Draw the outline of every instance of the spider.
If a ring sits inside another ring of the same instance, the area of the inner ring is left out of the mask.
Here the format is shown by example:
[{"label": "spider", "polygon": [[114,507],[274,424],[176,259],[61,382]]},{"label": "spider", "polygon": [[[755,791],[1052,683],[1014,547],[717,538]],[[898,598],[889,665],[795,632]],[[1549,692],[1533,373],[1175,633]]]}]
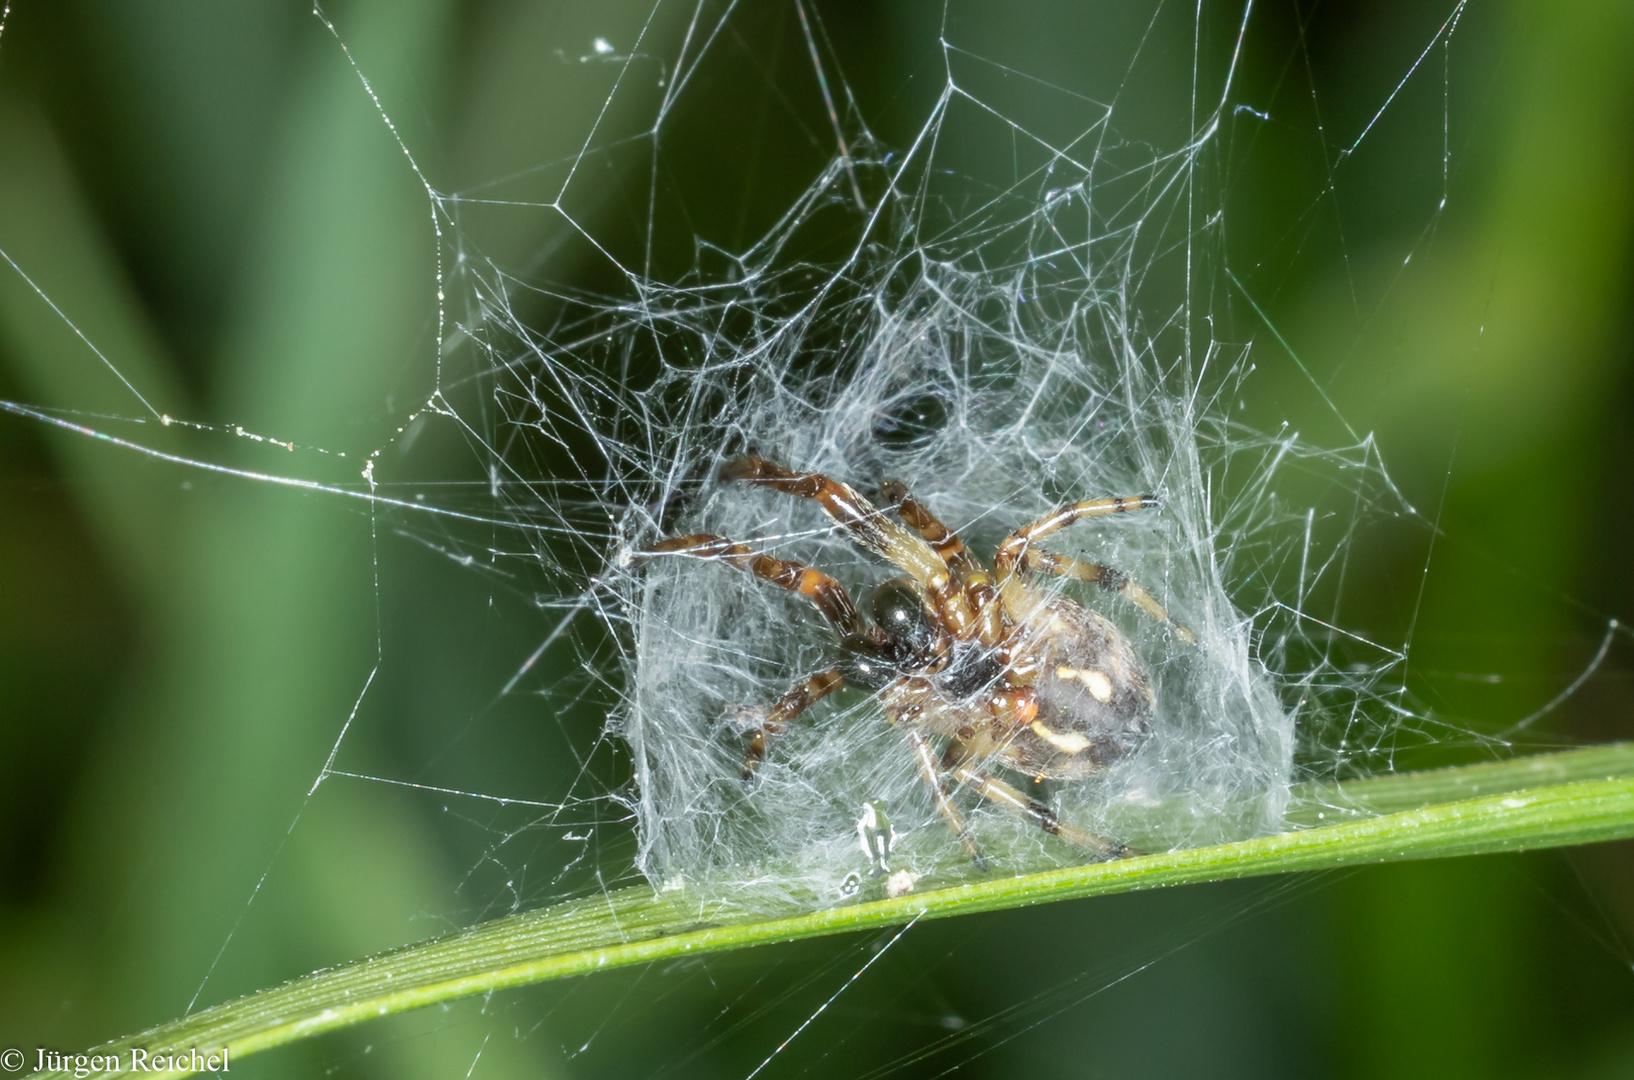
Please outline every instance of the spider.
[{"label": "spider", "polygon": [[[801,473],[758,457],[744,457],[721,469],[722,481],[744,481],[814,501],[854,542],[906,572],[874,590],[867,620],[839,582],[815,568],[769,555],[724,537],[702,533],[668,538],[639,552],[641,556],[682,555],[723,562],[811,600],[839,636],[840,654],[833,666],[803,679],[767,709],[753,710],[743,780],[751,784],[773,741],[809,707],[848,684],[876,693],[888,721],[903,731],[934,804],[970,858],[983,869],[987,862],[954,800],[949,780],[1106,859],[1127,854],[1124,846],[1062,821],[1052,809],[983,769],[989,761],[1036,780],[1077,780],[1137,750],[1150,735],[1154,695],[1129,641],[1104,617],[1066,597],[1036,588],[1024,573],[1049,574],[1091,582],[1127,598],[1186,642],[1195,640],[1148,592],[1112,567],[1072,559],[1032,545],[1081,519],[1156,507],[1153,494],[1070,503],[1009,534],[998,546],[990,572],[932,512],[895,480],[883,485],[882,498],[902,521],[893,520],[848,485],[817,473]],[[929,741],[932,736],[947,740],[940,759]]]}]

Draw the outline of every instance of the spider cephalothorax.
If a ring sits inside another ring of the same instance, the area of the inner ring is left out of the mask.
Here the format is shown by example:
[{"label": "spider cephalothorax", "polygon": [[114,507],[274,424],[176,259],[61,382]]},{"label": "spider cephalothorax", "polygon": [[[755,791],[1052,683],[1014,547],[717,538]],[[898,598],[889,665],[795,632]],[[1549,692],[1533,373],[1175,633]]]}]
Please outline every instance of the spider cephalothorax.
[{"label": "spider cephalothorax", "polygon": [[[984,770],[991,762],[1037,780],[1080,778],[1138,749],[1150,734],[1154,696],[1130,643],[1107,619],[1062,595],[1051,595],[1026,581],[1027,572],[1077,578],[1123,595],[1188,642],[1193,638],[1148,593],[1116,570],[1038,549],[1032,543],[1084,518],[1156,506],[1154,495],[1070,503],[1008,535],[997,548],[991,572],[925,507],[894,481],[882,489],[900,524],[844,483],[749,456],[724,467],[722,479],[747,481],[815,501],[855,542],[907,572],[875,589],[866,619],[839,583],[817,569],[770,556],[723,537],[700,533],[666,540],[642,552],[718,559],[810,599],[840,635],[840,657],[835,665],[802,680],[772,706],[753,715],[743,777],[751,782],[772,741],[807,707],[848,683],[876,693],[890,722],[903,730],[938,809],[977,863],[983,859],[950,795],[949,779],[1031,819],[1043,829],[1102,854],[1119,855],[1122,846],[1060,821],[1052,810]],[[928,736],[947,740],[940,760],[932,751]]]}]

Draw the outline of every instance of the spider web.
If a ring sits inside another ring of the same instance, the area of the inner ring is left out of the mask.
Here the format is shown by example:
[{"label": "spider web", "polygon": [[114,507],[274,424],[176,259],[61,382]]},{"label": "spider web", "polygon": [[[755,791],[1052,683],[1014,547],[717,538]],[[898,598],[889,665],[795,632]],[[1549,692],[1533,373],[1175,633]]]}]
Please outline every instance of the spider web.
[{"label": "spider web", "polygon": [[[227,425],[166,417],[98,351],[168,438],[129,437],[121,424],[6,402],[6,410],[240,482],[282,485],[358,503],[374,534],[373,594],[385,610],[375,662],[305,796],[336,783],[437,808],[465,861],[456,901],[425,903],[461,923],[641,881],[728,891],[770,908],[836,903],[885,889],[862,817],[884,815],[890,867],[928,885],[970,874],[876,701],[857,693],[822,706],[777,744],[752,794],[737,781],[743,744],[728,719],[734,707],[764,705],[832,655],[830,634],[804,604],[708,561],[631,559],[632,551],[666,535],[712,531],[831,572],[858,596],[891,574],[808,506],[715,483],[720,464],[750,450],[867,487],[898,477],[985,557],[1007,531],[1070,499],[1156,491],[1161,510],[1052,537],[1054,550],[1116,566],[1161,598],[1199,638],[1191,647],[1118,600],[1052,585],[1110,617],[1143,656],[1159,705],[1153,742],[1103,777],[1048,792],[1066,818],[1143,847],[1179,847],[1276,831],[1296,784],[1387,771],[1422,749],[1500,752],[1594,673],[1612,641],[1540,711],[1494,734],[1442,718],[1409,690],[1412,624],[1390,636],[1354,629],[1349,616],[1369,543],[1433,545],[1437,528],[1394,484],[1371,437],[1354,428],[1273,314],[1276,301],[1313,259],[1350,257],[1336,208],[1350,170],[1415,94],[1438,98],[1443,129],[1423,150],[1439,175],[1421,190],[1423,229],[1401,263],[1433,241],[1452,169],[1448,66],[1465,5],[1449,5],[1366,112],[1333,137],[1313,85],[1290,93],[1304,43],[1251,5],[1220,12],[1163,7],[1096,49],[1113,58],[1088,74],[1033,71],[1023,58],[994,56],[957,9],[916,30],[930,60],[888,108],[852,86],[819,6],[799,1],[772,14],[731,3],[656,4],[639,23],[547,47],[605,89],[573,153],[453,191],[424,167],[360,64],[344,54],[426,192],[438,261],[431,350],[391,439],[361,452],[329,451]],[[412,768],[384,768],[351,752],[359,725],[378,725],[417,648],[390,617],[395,596],[420,590],[432,564],[497,617],[505,642]],[[810,973],[792,960],[766,978],[790,982],[756,1005],[761,976],[732,959],[676,973],[684,981],[748,979],[719,1024],[692,1038],[676,1069],[766,1017],[789,1033],[749,1075],[767,1071],[861,979],[928,931],[916,928],[843,950]],[[721,90],[750,82],[813,163],[803,189],[744,198],[734,221],[708,200],[723,174],[752,167],[752,139],[699,166],[697,148],[721,136]],[[1311,181],[1249,242],[1230,231],[1268,142],[1302,140]],[[1083,857],[999,812],[971,805],[976,834],[1007,870],[1071,863]],[[250,438],[298,452],[305,471],[245,470],[210,450],[225,438]],[[485,1011],[485,1029],[550,1027],[561,1002],[543,992]],[[1152,951],[1038,994],[1073,1006],[1154,962]],[[960,1060],[969,1020],[948,1012],[931,1042]],[[500,765],[520,723],[530,723],[523,773]],[[1286,60],[1279,82],[1245,59],[1259,47]],[[1243,903],[1275,907],[1279,886]],[[571,1058],[607,1039],[598,1025]],[[537,239],[509,251],[510,232]]]},{"label": "spider web", "polygon": [[[513,198],[516,181],[432,201],[449,242],[447,321],[434,392],[408,425],[450,424],[474,447],[488,478],[482,510],[512,524],[522,560],[488,560],[526,578],[556,619],[503,692],[549,684],[559,695],[561,655],[585,658],[586,691],[610,718],[574,784],[627,808],[636,825],[637,865],[654,883],[747,889],[769,904],[820,904],[886,888],[882,876],[901,866],[909,881],[954,879],[970,867],[948,840],[898,733],[880,722],[877,700],[846,694],[783,738],[746,797],[732,714],[763,705],[832,660],[829,633],[799,602],[700,560],[632,560],[631,551],[666,535],[708,532],[826,569],[859,596],[888,575],[812,508],[713,483],[722,463],[752,450],[866,486],[899,478],[983,553],[1010,529],[1076,497],[1156,490],[1165,509],[1138,522],[1077,529],[1058,546],[1148,581],[1199,635],[1195,649],[1103,601],[1147,659],[1159,706],[1153,743],[1100,778],[1052,793],[1068,818],[1141,848],[1185,846],[1275,831],[1295,777],[1385,768],[1407,729],[1391,671],[1405,653],[1344,632],[1338,609],[1349,542],[1368,514],[1416,516],[1390,483],[1371,444],[1338,418],[1346,442],[1323,447],[1290,430],[1260,433],[1231,415],[1248,388],[1264,313],[1227,258],[1223,215],[1198,211],[1223,199],[1235,127],[1265,122],[1236,101],[1234,82],[1252,8],[1207,58],[1199,44],[1183,135],[1173,147],[1129,136],[1116,103],[1143,60],[1139,41],[1104,99],[1030,79],[941,35],[942,86],[902,146],[880,139],[846,88],[816,12],[794,7],[834,153],[767,231],[734,248],[692,230],[683,180],[668,181],[663,143],[689,140],[688,95],[741,15],[732,5],[691,10],[676,55],[653,75],[644,26],[626,54],[596,50],[619,74],[581,153],[522,182],[549,197]],[[473,205],[558,217],[567,241],[591,245],[617,285],[589,293],[484,258],[464,225]],[[650,157],[638,230],[601,230],[581,206],[586,169],[621,154]],[[1027,834],[1026,824],[981,807],[971,828],[1017,869],[1081,860],[1083,853]],[[858,845],[861,815],[885,812],[891,858],[872,858]],[[436,550],[471,550],[443,520],[401,526]],[[1342,505],[1285,490],[1286,472],[1326,477]],[[1007,145],[995,161],[948,147]],[[619,122],[621,93],[651,99]],[[371,483],[402,483],[371,464]],[[631,777],[613,779],[626,747]],[[1296,723],[1307,743],[1294,764]]]}]

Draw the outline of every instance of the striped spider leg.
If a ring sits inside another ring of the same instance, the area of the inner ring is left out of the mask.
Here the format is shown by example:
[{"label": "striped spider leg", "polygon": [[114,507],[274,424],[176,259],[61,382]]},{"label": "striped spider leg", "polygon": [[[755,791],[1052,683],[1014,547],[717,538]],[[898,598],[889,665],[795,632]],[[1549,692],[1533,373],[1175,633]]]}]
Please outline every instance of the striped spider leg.
[{"label": "striped spider leg", "polygon": [[[638,552],[641,556],[682,555],[721,561],[789,591],[808,597],[846,643],[865,650],[876,646],[879,633],[868,625],[842,585],[830,576],[798,562],[782,560],[721,536],[699,533],[667,539]],[[751,782],[772,741],[785,732],[787,725],[813,704],[844,686],[842,671],[836,665],[799,682],[764,713],[750,711],[753,724],[742,770],[744,783]]]},{"label": "striped spider leg", "polygon": [[1113,567],[1075,559],[1031,546],[1033,542],[1049,536],[1081,520],[1159,506],[1157,495],[1146,495],[1081,501],[1059,507],[1037,520],[1013,532],[1001,543],[995,558],[995,569],[1002,590],[1014,580],[1017,566],[1026,571],[1066,577],[1093,583],[1105,591],[1121,594],[1154,619],[1167,625],[1176,636],[1188,643],[1195,643],[1195,635],[1176,620],[1147,590]]}]

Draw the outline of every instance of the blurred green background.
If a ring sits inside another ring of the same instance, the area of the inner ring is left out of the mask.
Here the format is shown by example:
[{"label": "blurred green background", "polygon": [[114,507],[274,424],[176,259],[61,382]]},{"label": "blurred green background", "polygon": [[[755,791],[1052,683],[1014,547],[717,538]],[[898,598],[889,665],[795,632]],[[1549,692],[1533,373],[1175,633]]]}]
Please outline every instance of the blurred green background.
[{"label": "blurred green background", "polygon": [[[360,504],[150,460],[32,419],[0,415],[0,1046],[79,1048],[288,977],[559,895],[555,871],[581,849],[503,809],[336,778],[309,792],[350,716],[336,768],[518,798],[560,799],[598,715],[537,694],[494,697],[550,624],[516,592],[372,522]],[[1412,639],[1408,700],[1468,731],[1499,731],[1552,698],[1593,656],[1610,617],[1634,614],[1630,239],[1634,189],[1634,9],[1624,1],[1566,5],[1260,4],[1248,26],[1233,99],[1269,116],[1231,112],[1199,198],[1226,215],[1230,264],[1351,425],[1376,437],[1394,479],[1440,528],[1368,534],[1355,550],[1347,625],[1385,643]],[[437,247],[424,190],[326,26],[300,3],[19,1],[0,36],[0,246],[63,314],[0,266],[0,398],[226,466],[349,484],[433,388]],[[1405,866],[1066,904],[914,928],[761,1074],[1174,1076],[1607,1077],[1634,1075],[1634,848],[1598,849]],[[541,203],[579,152],[622,68],[598,60],[594,39],[640,53],[603,123],[623,131],[651,116],[694,10],[633,4],[354,0],[324,9],[435,189]],[[397,1019],[234,1064],[248,1075],[746,1076],[875,953],[869,937],[822,941],[544,987]],[[1003,65],[994,94],[1032,78],[1118,104],[1119,133],[1169,147],[1185,140],[1193,67],[1217,88],[1243,11],[1207,5],[1194,38],[1191,9],[1055,2],[952,7],[895,5],[820,4],[836,79],[886,145],[906,146],[945,81],[938,35]],[[677,232],[736,247],[758,235],[831,157],[833,145],[791,3],[735,11],[664,128],[660,216]],[[548,210],[472,207],[460,222],[470,245],[522,279],[611,289],[617,280]],[[1634,736],[1629,644],[1622,637],[1580,693],[1535,726],[1532,749]],[[644,235],[649,153],[589,156],[568,209],[615,245]],[[1346,441],[1305,376],[1260,332],[1247,419],[1265,431],[1289,419],[1318,442]],[[421,477],[468,475],[471,449],[433,434],[415,462]],[[158,428],[109,363],[161,413],[217,426],[210,433]],[[1202,302],[1245,337],[1259,330],[1223,288]],[[541,672],[573,686],[573,654],[555,650]],[[234,436],[233,425],[299,444],[295,452]],[[616,843],[587,864],[626,879]],[[659,259],[687,260],[683,240],[660,236]],[[1454,15],[1451,49],[1427,48]]]}]

